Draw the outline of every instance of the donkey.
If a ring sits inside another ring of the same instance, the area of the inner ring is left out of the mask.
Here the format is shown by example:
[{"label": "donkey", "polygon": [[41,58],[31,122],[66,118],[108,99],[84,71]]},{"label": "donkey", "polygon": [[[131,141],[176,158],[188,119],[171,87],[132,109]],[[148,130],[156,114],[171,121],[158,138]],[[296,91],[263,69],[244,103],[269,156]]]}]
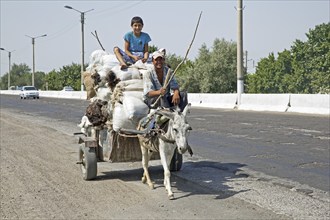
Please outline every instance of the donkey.
[{"label": "donkey", "polygon": [[[146,117],[149,118],[158,115],[159,121],[165,118],[167,119],[166,125],[162,126],[158,129],[150,129],[149,132],[144,135],[138,135],[139,140],[142,153],[142,164],[144,171],[142,178],[142,182],[148,184],[151,189],[154,189],[154,185],[150,177],[148,170],[148,163],[150,159],[153,152],[158,151],[160,155],[161,163],[163,167],[164,171],[164,185],[168,193],[169,199],[174,199],[174,195],[171,189],[170,178],[170,164],[176,148],[180,154],[185,153],[190,147],[187,142],[187,139],[189,131],[192,130],[186,119],[186,115],[190,107],[189,103],[185,108],[181,114],[179,107],[173,112],[163,109],[157,110],[153,113],[151,113]],[[143,118],[138,125],[138,130],[143,130],[142,124],[146,121]],[[161,123],[156,120],[156,124]]]}]

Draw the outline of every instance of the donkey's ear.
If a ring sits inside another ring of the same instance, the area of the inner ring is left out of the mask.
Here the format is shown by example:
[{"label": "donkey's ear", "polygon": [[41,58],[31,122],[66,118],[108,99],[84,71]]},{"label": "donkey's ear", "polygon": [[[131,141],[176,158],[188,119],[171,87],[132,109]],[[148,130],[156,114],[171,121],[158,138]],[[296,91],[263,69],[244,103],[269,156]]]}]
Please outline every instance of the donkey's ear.
[{"label": "donkey's ear", "polygon": [[191,105],[191,103],[188,103],[184,109],[182,114],[183,114],[185,117],[187,113],[190,113],[190,110],[189,112]]}]

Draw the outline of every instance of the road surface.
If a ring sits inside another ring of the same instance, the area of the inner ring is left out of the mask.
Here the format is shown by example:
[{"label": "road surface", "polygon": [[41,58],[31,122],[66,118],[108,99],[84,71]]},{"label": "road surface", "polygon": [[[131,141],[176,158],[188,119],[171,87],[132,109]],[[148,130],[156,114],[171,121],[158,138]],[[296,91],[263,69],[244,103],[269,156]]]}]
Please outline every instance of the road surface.
[{"label": "road surface", "polygon": [[[171,178],[176,200],[168,201],[162,182],[162,170],[159,161],[152,161],[151,174],[157,188],[153,191],[139,181],[143,171],[140,163],[99,163],[98,178],[94,181],[83,181],[80,173],[79,166],[75,164],[78,156],[78,146],[72,133],[79,130],[76,125],[84,112],[87,102],[79,100],[55,100],[51,99],[29,100],[18,100],[1,95],[1,131],[1,218],[20,218],[33,219],[37,218],[56,219],[99,219],[103,218],[124,219],[246,219],[302,219],[329,218],[329,191],[294,180],[288,175],[285,179],[282,172],[274,171],[280,175],[273,175],[258,168],[263,163],[267,170],[268,163],[277,164],[273,160],[257,155],[264,155],[261,147],[244,151],[238,150],[236,159],[228,148],[244,143],[253,145],[250,140],[257,141],[268,147],[263,140],[267,139],[267,132],[262,132],[254,138],[252,134],[245,136],[241,132],[254,129],[242,128],[256,122],[256,118],[245,118],[237,131],[230,125],[223,118],[232,121],[228,115],[237,113],[236,118],[241,120],[243,116],[234,111],[224,111],[208,110],[192,109],[189,120],[194,130],[189,138],[195,153],[193,157],[185,155],[185,162],[182,171],[173,174]],[[273,144],[282,138],[268,134]],[[269,114],[270,119],[268,125],[277,126],[271,123],[274,114]],[[252,150],[249,154],[255,157],[246,157],[243,155]],[[261,131],[265,130],[266,125],[258,127]],[[218,133],[220,128],[230,131]],[[259,160],[254,165],[252,158]],[[326,131],[318,136],[327,135]],[[205,150],[211,145],[210,151]],[[203,129],[206,120],[207,127]],[[284,133],[284,128],[278,130]],[[326,150],[323,155],[328,156]],[[293,156],[292,161],[298,159]],[[275,129],[268,127],[270,131]]]}]

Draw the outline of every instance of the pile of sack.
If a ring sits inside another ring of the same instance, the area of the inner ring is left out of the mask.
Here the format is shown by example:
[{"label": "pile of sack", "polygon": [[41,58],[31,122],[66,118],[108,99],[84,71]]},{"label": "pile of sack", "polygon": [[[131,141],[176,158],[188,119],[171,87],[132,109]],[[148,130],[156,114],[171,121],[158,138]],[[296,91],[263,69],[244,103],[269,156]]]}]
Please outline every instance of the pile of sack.
[{"label": "pile of sack", "polygon": [[[84,125],[93,125],[97,123],[98,126],[112,125],[112,129],[117,132],[122,128],[131,129],[136,129],[139,120],[147,115],[150,110],[143,100],[143,75],[152,65],[152,63],[143,63],[139,61],[122,71],[115,55],[102,50],[95,50],[90,56],[90,61],[85,73],[83,74],[85,87],[87,92],[87,99],[91,101],[90,105],[94,107],[100,106],[103,110],[98,109],[93,111],[91,107],[88,107],[88,114],[86,113],[83,120],[86,121],[86,115],[90,123],[81,123],[80,126],[84,131]],[[100,116],[100,112],[104,112],[104,115]],[[106,122],[104,122],[104,117],[108,118]],[[105,104],[107,111],[104,111]],[[101,102],[104,105],[97,104]],[[101,125],[98,123],[103,122]]]}]

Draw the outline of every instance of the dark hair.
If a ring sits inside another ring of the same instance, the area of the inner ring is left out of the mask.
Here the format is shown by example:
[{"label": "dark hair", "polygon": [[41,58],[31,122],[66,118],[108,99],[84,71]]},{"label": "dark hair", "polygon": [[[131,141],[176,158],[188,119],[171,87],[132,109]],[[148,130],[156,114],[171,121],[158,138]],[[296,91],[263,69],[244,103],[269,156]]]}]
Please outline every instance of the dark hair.
[{"label": "dark hair", "polygon": [[142,23],[140,24],[144,25],[143,22],[142,18],[137,16],[136,16],[132,18],[131,21],[131,26],[135,23]]}]

